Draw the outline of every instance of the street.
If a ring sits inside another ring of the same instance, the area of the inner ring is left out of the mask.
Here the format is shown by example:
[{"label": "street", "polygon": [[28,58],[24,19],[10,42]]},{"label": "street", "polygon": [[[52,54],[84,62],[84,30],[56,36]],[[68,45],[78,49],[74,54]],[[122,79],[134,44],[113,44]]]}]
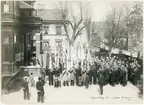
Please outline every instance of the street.
[{"label": "street", "polygon": [[[43,103],[56,104],[75,104],[73,103],[80,104],[89,104],[94,103],[98,104],[100,103],[105,104],[110,103],[129,104],[131,103],[136,104],[142,104],[143,100],[138,97],[138,89],[130,83],[127,83],[129,84],[125,87],[120,86],[122,85],[117,85],[114,87],[108,85],[104,87],[104,93],[103,95],[99,95],[99,86],[97,85],[93,85],[88,88],[90,89],[85,89],[85,87],[81,87],[73,86],[75,87],[70,86],[68,87],[54,88],[53,86],[49,86],[46,84],[44,88],[45,88],[45,102]],[[16,92],[2,96],[2,102],[5,104],[37,104],[37,97],[36,88],[34,87],[30,87],[31,96],[30,100],[24,100],[23,97],[23,93],[22,91]]]}]

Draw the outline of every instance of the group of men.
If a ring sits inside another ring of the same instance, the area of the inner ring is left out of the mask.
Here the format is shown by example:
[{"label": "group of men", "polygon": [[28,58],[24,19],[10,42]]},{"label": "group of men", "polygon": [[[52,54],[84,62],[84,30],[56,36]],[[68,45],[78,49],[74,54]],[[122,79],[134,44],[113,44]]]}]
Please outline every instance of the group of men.
[{"label": "group of men", "polygon": [[[79,62],[77,63],[77,67],[74,61],[72,68],[69,70],[67,70],[61,65],[58,67],[53,68],[53,70],[50,70],[47,66],[45,70],[45,75],[42,76],[44,77],[39,77],[39,79],[37,83],[36,84],[36,88],[38,91],[38,102],[43,102],[44,93],[44,89],[43,88],[44,84],[48,82],[49,86],[53,86],[57,88],[62,86],[75,86],[73,85],[81,86],[85,86],[87,90],[88,86],[94,84],[98,84],[100,87],[100,93],[102,96],[103,92],[103,86],[109,84],[113,86],[120,84],[124,86],[128,85],[127,84],[127,81],[131,81],[133,84],[137,84],[138,78],[139,80],[142,72],[142,64],[141,66],[137,59],[126,58],[122,58],[114,56],[113,57],[101,56],[96,56],[91,60],[87,61],[83,61],[83,63]],[[28,87],[26,86],[25,86],[26,88]]]},{"label": "group of men", "polygon": [[132,82],[133,84],[137,84],[137,80],[139,79],[140,75],[140,74],[142,70],[140,70],[142,65],[140,65],[136,59],[134,59],[130,61],[130,59],[122,59],[118,57],[114,56],[115,57],[103,57],[105,56],[98,57],[98,56],[93,59],[94,60],[88,61],[84,60],[83,64],[83,66],[81,62],[78,62],[76,66],[75,62],[70,70],[66,70],[65,68],[59,67],[54,68],[54,70],[49,70],[51,69],[46,68],[46,74],[49,78],[49,85],[54,85],[55,78],[58,79],[63,82],[64,85],[68,85],[69,87],[70,83],[72,85],[76,84],[77,86],[84,85],[85,80],[88,74],[89,84],[97,84],[98,82],[98,78],[100,75],[101,73],[105,78],[105,84],[110,84],[114,86],[116,84],[121,84],[124,86],[126,85],[128,80]]},{"label": "group of men", "polygon": [[[33,75],[32,73],[29,78],[29,80],[26,76],[24,79],[24,82],[22,84],[22,89],[24,93],[23,96],[25,101],[26,100],[30,100],[30,95],[29,86],[29,82],[31,87],[35,87],[36,86],[32,84],[34,84],[33,81],[33,77],[32,79]],[[44,92],[45,94],[44,90],[44,86],[45,82],[43,78],[41,77],[39,77],[37,82],[36,82],[37,96],[37,100],[38,104],[39,102],[43,103],[44,101]]]}]

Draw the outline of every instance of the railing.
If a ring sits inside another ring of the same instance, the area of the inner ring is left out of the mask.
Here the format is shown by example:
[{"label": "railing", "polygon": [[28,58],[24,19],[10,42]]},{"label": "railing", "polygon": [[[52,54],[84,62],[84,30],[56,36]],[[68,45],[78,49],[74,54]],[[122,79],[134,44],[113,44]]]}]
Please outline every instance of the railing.
[{"label": "railing", "polygon": [[2,17],[1,21],[4,22],[8,22],[6,21],[10,22],[8,21],[15,22],[19,22],[19,18],[17,16],[10,12],[6,13],[3,12],[1,16]]},{"label": "railing", "polygon": [[11,13],[2,13],[2,21],[13,21],[13,14]]},{"label": "railing", "polygon": [[17,68],[16,65],[10,64],[11,63],[6,63],[2,65],[2,76],[12,76],[21,68]]},{"label": "railing", "polygon": [[21,24],[42,24],[42,19],[39,17],[20,17],[20,20]]}]

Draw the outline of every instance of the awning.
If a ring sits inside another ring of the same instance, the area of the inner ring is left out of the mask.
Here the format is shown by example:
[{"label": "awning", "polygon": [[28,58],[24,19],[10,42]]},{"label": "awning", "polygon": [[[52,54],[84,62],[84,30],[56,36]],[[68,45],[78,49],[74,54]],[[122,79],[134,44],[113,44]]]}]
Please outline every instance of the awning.
[{"label": "awning", "polygon": [[116,48],[114,48],[113,50],[112,48],[112,53],[115,54],[119,54],[119,52],[120,50]]},{"label": "awning", "polygon": [[131,52],[130,52],[126,50],[122,50],[122,54],[129,56],[131,56]]},{"label": "awning", "polygon": [[20,9],[33,9],[34,11],[34,8],[30,5],[24,2],[25,1],[20,1]]}]

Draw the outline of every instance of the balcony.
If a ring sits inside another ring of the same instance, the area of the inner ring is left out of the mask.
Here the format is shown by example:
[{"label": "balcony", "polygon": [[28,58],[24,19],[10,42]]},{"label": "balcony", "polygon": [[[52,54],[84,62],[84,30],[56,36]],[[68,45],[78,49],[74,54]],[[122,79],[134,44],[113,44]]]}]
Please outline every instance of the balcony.
[{"label": "balcony", "polygon": [[0,21],[5,22],[19,22],[19,18],[14,14],[10,12],[5,13],[7,12],[3,12],[1,16],[2,18],[2,20]]},{"label": "balcony", "polygon": [[35,26],[40,26],[42,23],[42,19],[39,17],[20,17],[20,22],[22,25]]}]

